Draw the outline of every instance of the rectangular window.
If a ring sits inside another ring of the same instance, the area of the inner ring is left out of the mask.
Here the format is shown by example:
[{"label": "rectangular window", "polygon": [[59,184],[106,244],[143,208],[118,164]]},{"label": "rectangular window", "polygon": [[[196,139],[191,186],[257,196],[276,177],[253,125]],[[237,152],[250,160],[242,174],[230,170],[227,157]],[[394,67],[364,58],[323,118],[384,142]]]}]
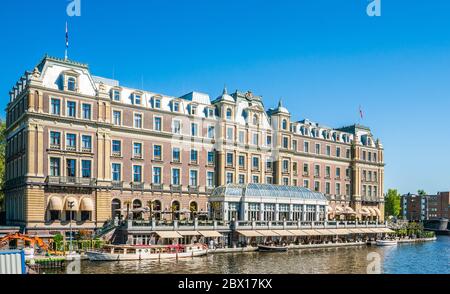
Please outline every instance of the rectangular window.
[{"label": "rectangular window", "polygon": [[76,160],[72,159],[68,159],[66,160],[67,172],[67,177],[76,177]]},{"label": "rectangular window", "polygon": [[259,168],[259,158],[257,157],[253,157],[252,161],[253,163],[252,165],[254,170],[258,170]]},{"label": "rectangular window", "polygon": [[154,108],[160,109],[161,107],[161,100],[159,99],[155,99],[154,102]]},{"label": "rectangular window", "polygon": [[271,146],[272,144],[272,138],[269,134],[266,138],[266,142],[267,146]]},{"label": "rectangular window", "polygon": [[366,160],[366,151],[363,151],[362,154],[362,160]]},{"label": "rectangular window", "polygon": [[336,147],[336,157],[340,158],[341,156],[341,151],[340,147]]},{"label": "rectangular window", "polygon": [[304,151],[305,153],[309,153],[309,142],[304,142]]},{"label": "rectangular window", "polygon": [[310,175],[309,174],[309,164],[305,163],[304,162],[303,169],[303,174],[306,176]]},{"label": "rectangular window", "polygon": [[196,123],[191,123],[191,136],[196,137],[198,136],[198,124]]},{"label": "rectangular window", "polygon": [[320,177],[320,165],[315,165],[314,172],[314,176],[316,177]]},{"label": "rectangular window", "polygon": [[72,101],[67,101],[67,116],[70,117],[75,118],[76,116],[76,102]]},{"label": "rectangular window", "polygon": [[267,177],[266,178],[266,184],[272,184],[273,182],[273,178],[269,176]]},{"label": "rectangular window", "polygon": [[61,145],[61,133],[59,132],[52,132],[54,131],[50,132],[50,143],[51,147],[59,149]]},{"label": "rectangular window", "polygon": [[207,187],[210,188],[214,187],[215,186],[214,179],[214,172],[210,171],[208,171],[207,174]]},{"label": "rectangular window", "polygon": [[293,140],[292,143],[292,150],[296,152],[298,147],[297,144],[297,140]]},{"label": "rectangular window", "polygon": [[154,130],[159,132],[162,131],[162,118],[160,117],[154,117]]},{"label": "rectangular window", "polygon": [[289,147],[289,138],[287,137],[283,137],[283,148],[288,149]]},{"label": "rectangular window", "polygon": [[331,193],[331,186],[329,182],[326,182],[325,185],[325,193],[326,195],[330,195]]},{"label": "rectangular window", "polygon": [[338,166],[336,169],[336,178],[338,178],[338,180],[341,176],[341,170]]},{"label": "rectangular window", "polygon": [[91,118],[91,105],[89,104],[82,104],[82,111],[83,119],[90,120]]},{"label": "rectangular window", "polygon": [[239,176],[239,184],[245,184],[245,175],[241,174]]},{"label": "rectangular window", "polygon": [[180,184],[180,169],[176,168],[174,169],[172,169],[172,185],[179,186]]},{"label": "rectangular window", "polygon": [[119,111],[113,111],[113,121],[115,125],[120,126],[122,124],[121,121],[121,112]]},{"label": "rectangular window", "polygon": [[326,178],[330,178],[331,176],[331,170],[330,166],[326,166],[326,171],[325,176]]},{"label": "rectangular window", "polygon": [[346,158],[349,159],[350,159],[351,155],[351,150],[350,149],[346,149]]},{"label": "rectangular window", "polygon": [[112,166],[112,180],[116,182],[117,182],[121,181],[121,165],[117,163],[113,163]]},{"label": "rectangular window", "polygon": [[240,155],[239,158],[239,167],[241,168],[245,168],[245,157],[244,155]]},{"label": "rectangular window", "polygon": [[259,176],[255,175],[253,175],[252,178],[252,183],[257,184],[259,183]]},{"label": "rectangular window", "polygon": [[112,150],[113,156],[121,156],[121,141],[119,140],[113,140],[112,143]]},{"label": "rectangular window", "polygon": [[192,149],[190,153],[190,162],[196,164],[198,163],[198,151],[193,149]]},{"label": "rectangular window", "polygon": [[289,186],[289,178],[283,178],[283,185],[285,186]]},{"label": "rectangular window", "polygon": [[85,178],[91,178],[91,166],[92,162],[89,160],[82,160],[82,177]]},{"label": "rectangular window", "polygon": [[317,155],[320,155],[321,151],[320,150],[321,147],[320,144],[316,144],[315,147],[315,151]]},{"label": "rectangular window", "polygon": [[191,170],[190,173],[190,182],[189,180],[190,186],[195,187],[199,186],[198,185],[198,172],[195,170]]},{"label": "rectangular window", "polygon": [[256,133],[253,134],[253,139],[252,141],[253,145],[258,146],[259,144],[259,135]]},{"label": "rectangular window", "polygon": [[326,146],[326,154],[327,156],[331,156],[331,146]]},{"label": "rectangular window", "polygon": [[180,107],[179,102],[174,102],[173,105],[173,112],[178,112],[180,111]]},{"label": "rectangular window", "polygon": [[50,158],[50,176],[57,177],[59,177],[61,175],[60,172],[60,158]]},{"label": "rectangular window", "polygon": [[161,184],[161,168],[159,167],[153,167],[153,184]]},{"label": "rectangular window", "polygon": [[60,99],[51,98],[51,114],[54,115],[60,115],[61,111],[60,103]]},{"label": "rectangular window", "polygon": [[92,149],[92,138],[91,136],[83,135],[82,138],[82,148],[84,152],[90,152]]},{"label": "rectangular window", "polygon": [[177,163],[181,162],[180,153],[181,155],[180,148],[173,148],[172,153],[172,161],[176,163]]},{"label": "rectangular window", "polygon": [[234,140],[233,139],[233,128],[227,128],[227,135],[226,139],[230,141]]},{"label": "rectangular window", "polygon": [[181,122],[178,120],[173,120],[172,125],[172,132],[175,134],[181,134]]},{"label": "rectangular window", "polygon": [[209,151],[207,157],[208,155],[207,161],[208,159],[208,164],[210,165],[214,165],[215,157],[214,151]]},{"label": "rectangular window", "polygon": [[134,143],[133,146],[133,157],[136,158],[142,158],[142,144],[140,143]]},{"label": "rectangular window", "polygon": [[142,128],[142,114],[139,114],[135,113],[134,116],[134,128],[140,128],[138,129]]},{"label": "rectangular window", "polygon": [[244,144],[245,142],[245,132],[243,131],[239,131],[239,143]]},{"label": "rectangular window", "polygon": [[227,153],[226,160],[227,166],[233,166],[233,153]]},{"label": "rectangular window", "polygon": [[133,165],[133,182],[136,183],[141,183],[142,181],[142,166],[138,165]]},{"label": "rectangular window", "polygon": [[336,183],[336,195],[341,195],[341,187],[340,183]]},{"label": "rectangular window", "polygon": [[214,139],[215,137],[215,127],[213,126],[208,126],[208,138],[210,139]]},{"label": "rectangular window", "polygon": [[284,173],[288,173],[289,171],[289,161],[287,160],[283,160],[283,171]]},{"label": "rectangular window", "polygon": [[314,191],[319,192],[320,192],[320,182],[316,181],[315,180],[314,187]]},{"label": "rectangular window", "polygon": [[191,107],[191,115],[196,115],[197,113],[197,106],[193,105]]},{"label": "rectangular window", "polygon": [[154,149],[153,158],[154,160],[158,160],[161,161],[162,159],[162,146],[160,145],[154,145]]},{"label": "rectangular window", "polygon": [[233,182],[233,173],[228,172],[226,178],[227,185],[228,184],[232,184]]},{"label": "rectangular window", "polygon": [[71,151],[75,151],[76,149],[76,134],[67,134],[66,137],[66,149]]},{"label": "rectangular window", "polygon": [[309,188],[309,180],[304,180],[303,186],[305,187],[303,188]]}]

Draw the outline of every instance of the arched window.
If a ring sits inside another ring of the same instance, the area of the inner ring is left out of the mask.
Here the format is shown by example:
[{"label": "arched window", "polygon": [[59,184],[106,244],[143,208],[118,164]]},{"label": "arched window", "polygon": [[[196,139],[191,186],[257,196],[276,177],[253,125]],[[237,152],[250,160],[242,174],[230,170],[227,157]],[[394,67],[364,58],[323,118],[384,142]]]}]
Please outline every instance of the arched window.
[{"label": "arched window", "polygon": [[121,215],[121,201],[118,199],[113,199],[111,204],[112,216],[114,220],[116,217],[120,219]]},{"label": "arched window", "polygon": [[67,89],[70,91],[75,91],[76,89],[76,79],[72,77],[70,77],[68,78],[68,82]]},{"label": "arched window", "polygon": [[138,210],[142,208],[142,202],[138,199],[137,199],[133,201],[133,219],[142,219],[142,217],[143,213],[140,211]]},{"label": "arched window", "polygon": [[258,117],[259,116],[255,114],[253,117],[253,125],[257,125],[259,120]]},{"label": "arched window", "polygon": [[227,120],[231,120],[232,114],[232,110],[229,108],[227,108],[226,113],[226,118]]},{"label": "arched window", "polygon": [[282,128],[283,130],[287,130],[287,121],[285,118],[282,122]]},{"label": "arched window", "polygon": [[177,201],[173,201],[171,207],[172,214],[173,220],[179,220],[180,218],[180,213],[181,207],[179,202]]},{"label": "arched window", "polygon": [[161,218],[162,206],[161,201],[157,200],[156,200],[152,202],[152,207],[153,217],[158,220],[162,219]]},{"label": "arched window", "polygon": [[198,210],[198,206],[197,202],[194,201],[190,203],[189,212],[190,210],[190,218],[193,219],[197,216]]}]

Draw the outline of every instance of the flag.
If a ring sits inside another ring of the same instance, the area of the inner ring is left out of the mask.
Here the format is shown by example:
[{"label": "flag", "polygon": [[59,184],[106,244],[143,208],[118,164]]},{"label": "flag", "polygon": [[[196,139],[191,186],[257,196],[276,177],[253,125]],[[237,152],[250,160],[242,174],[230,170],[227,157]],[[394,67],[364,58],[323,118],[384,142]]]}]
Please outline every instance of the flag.
[{"label": "flag", "polygon": [[361,105],[359,108],[359,111],[361,119],[365,118],[364,117],[364,114]]}]

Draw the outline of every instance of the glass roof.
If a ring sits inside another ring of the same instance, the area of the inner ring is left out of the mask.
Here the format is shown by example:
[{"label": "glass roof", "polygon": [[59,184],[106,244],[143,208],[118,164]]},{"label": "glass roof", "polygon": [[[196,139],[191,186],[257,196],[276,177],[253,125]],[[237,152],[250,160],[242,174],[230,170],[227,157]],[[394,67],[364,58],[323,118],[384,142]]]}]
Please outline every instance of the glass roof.
[{"label": "glass roof", "polygon": [[279,197],[296,198],[312,200],[328,200],[322,193],[314,192],[306,188],[293,186],[284,186],[264,184],[250,184],[242,185],[232,184],[228,184],[217,188],[212,192],[212,197],[229,196],[236,196],[263,197]]}]

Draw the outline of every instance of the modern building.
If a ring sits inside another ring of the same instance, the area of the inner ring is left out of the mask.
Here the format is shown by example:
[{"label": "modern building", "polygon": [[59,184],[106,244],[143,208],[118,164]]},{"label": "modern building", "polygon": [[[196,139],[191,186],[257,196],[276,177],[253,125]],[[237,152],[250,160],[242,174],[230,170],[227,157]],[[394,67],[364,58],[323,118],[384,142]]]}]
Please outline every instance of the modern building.
[{"label": "modern building", "polygon": [[450,205],[450,192],[440,192],[435,195],[422,195],[406,194],[401,197],[401,214],[404,219],[411,221],[438,220],[443,218],[450,219],[449,209]]},{"label": "modern building", "polygon": [[117,81],[93,76],[86,64],[45,56],[33,70],[25,72],[10,93],[10,101],[7,107],[6,214],[7,225],[18,225],[34,231],[66,231],[71,223],[75,229],[92,230],[115,218],[133,212],[135,218],[154,217],[159,219],[190,218],[208,211],[207,201],[215,187],[230,184],[267,184],[301,187],[325,194],[331,208],[329,218],[384,219],[384,151],[380,141],[375,139],[369,128],[359,125],[334,129],[308,120],[296,121],[281,103],[277,107],[266,110],[261,97],[249,92],[236,92],[229,94],[225,88],[219,97],[212,100],[208,94],[193,92],[180,97],[170,96],[123,86]]}]

